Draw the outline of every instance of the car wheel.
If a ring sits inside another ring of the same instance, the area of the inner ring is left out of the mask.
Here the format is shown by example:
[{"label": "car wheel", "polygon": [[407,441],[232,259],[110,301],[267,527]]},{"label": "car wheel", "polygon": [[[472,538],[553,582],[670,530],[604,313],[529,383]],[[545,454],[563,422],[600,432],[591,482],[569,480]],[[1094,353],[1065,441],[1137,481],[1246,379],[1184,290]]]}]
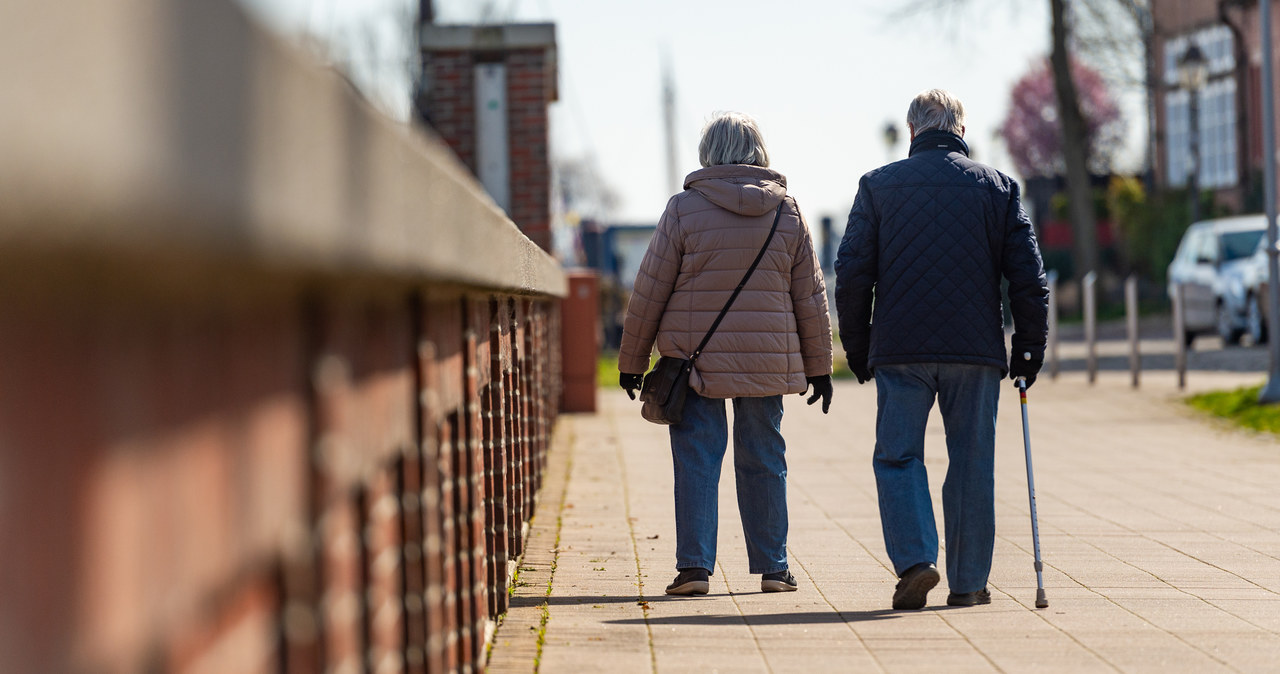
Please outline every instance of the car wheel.
[{"label": "car wheel", "polygon": [[1267,340],[1267,327],[1264,315],[1258,299],[1255,295],[1250,295],[1247,302],[1247,329],[1253,343],[1256,344],[1264,344]]},{"label": "car wheel", "polygon": [[1235,327],[1229,312],[1224,302],[1219,302],[1217,306],[1217,331],[1225,346],[1235,346],[1239,344],[1243,331]]}]

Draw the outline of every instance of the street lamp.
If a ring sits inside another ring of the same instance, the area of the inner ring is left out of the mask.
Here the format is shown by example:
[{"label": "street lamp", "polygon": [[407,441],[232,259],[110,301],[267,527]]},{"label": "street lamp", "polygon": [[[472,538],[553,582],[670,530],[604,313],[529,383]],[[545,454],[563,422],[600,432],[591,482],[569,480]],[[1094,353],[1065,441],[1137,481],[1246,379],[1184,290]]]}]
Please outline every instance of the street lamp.
[{"label": "street lamp", "polygon": [[894,161],[895,157],[894,150],[898,141],[899,136],[899,132],[896,126],[893,122],[887,122],[883,132],[883,135],[887,150],[887,157],[890,162]]},{"label": "street lamp", "polygon": [[1189,93],[1189,146],[1190,164],[1189,181],[1191,222],[1199,221],[1199,170],[1200,166],[1199,145],[1199,92],[1203,89],[1208,77],[1208,63],[1198,46],[1192,42],[1177,63],[1181,86]]},{"label": "street lamp", "polygon": [[1267,382],[1259,394],[1259,401],[1263,403],[1280,402],[1280,252],[1277,248],[1278,243],[1277,218],[1277,174],[1275,121],[1274,68],[1272,38],[1271,0],[1261,0],[1260,7],[1260,36],[1262,67],[1261,78],[1263,101],[1264,204],[1266,215],[1268,244],[1268,328],[1272,336],[1269,342],[1270,365]]}]

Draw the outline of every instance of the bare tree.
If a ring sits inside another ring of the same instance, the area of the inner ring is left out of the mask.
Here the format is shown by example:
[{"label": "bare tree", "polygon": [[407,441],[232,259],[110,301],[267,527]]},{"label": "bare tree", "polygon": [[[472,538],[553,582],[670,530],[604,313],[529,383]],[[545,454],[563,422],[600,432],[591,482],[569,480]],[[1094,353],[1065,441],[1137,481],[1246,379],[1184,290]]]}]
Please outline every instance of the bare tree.
[{"label": "bare tree", "polygon": [[1074,54],[1101,74],[1111,89],[1119,93],[1138,92],[1143,96],[1146,110],[1147,141],[1144,150],[1144,182],[1148,193],[1155,190],[1154,167],[1157,139],[1155,134],[1156,96],[1159,77],[1153,57],[1154,25],[1151,12],[1151,0],[1079,0],[1071,6],[1073,17],[1071,40]]},{"label": "bare tree", "polygon": [[[1071,56],[1074,51],[1090,52],[1088,48],[1081,50],[1080,45],[1095,46],[1106,40],[1110,48],[1097,50],[1111,63],[1084,59],[1114,78],[1126,79],[1123,73],[1131,73],[1129,81],[1144,81],[1148,91],[1148,117],[1152,106],[1150,95],[1153,78],[1147,41],[1151,40],[1150,0],[1050,0],[1052,47],[1050,57],[1062,131],[1069,209],[1074,241],[1073,251],[1074,265],[1080,275],[1097,269],[1099,258],[1086,144],[1087,126],[1081,112],[1079,93],[1071,76]],[[908,14],[949,12],[954,13],[972,9],[973,1],[914,0],[896,13],[898,17]],[[1127,17],[1127,25],[1132,28],[1128,42],[1124,40],[1125,31],[1107,36],[1107,30],[1117,26],[1112,17]],[[1144,65],[1139,72],[1132,69],[1139,44],[1143,54],[1136,62]],[[1134,45],[1133,32],[1143,38]],[[1080,30],[1079,26],[1089,26],[1098,30]]]},{"label": "bare tree", "polygon": [[1099,260],[1091,184],[1088,168],[1087,145],[1087,126],[1080,108],[1078,91],[1071,75],[1066,8],[1066,0],[1051,0],[1052,47],[1050,61],[1053,72],[1063,139],[1063,155],[1065,167],[1070,219],[1072,225],[1074,266],[1077,276],[1081,277],[1097,269]]}]

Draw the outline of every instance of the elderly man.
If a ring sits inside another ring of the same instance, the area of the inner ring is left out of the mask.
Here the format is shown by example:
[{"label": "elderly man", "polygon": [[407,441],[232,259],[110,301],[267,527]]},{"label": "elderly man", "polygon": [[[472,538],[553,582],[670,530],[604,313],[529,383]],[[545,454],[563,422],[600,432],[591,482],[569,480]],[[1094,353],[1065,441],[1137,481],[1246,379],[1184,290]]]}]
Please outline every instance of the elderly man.
[{"label": "elderly man", "polygon": [[[909,157],[863,175],[836,260],[836,300],[840,334],[850,367],[862,384],[874,377],[879,398],[873,464],[886,549],[899,579],[891,605],[896,609],[921,609],[940,578],[937,568],[938,540],[923,454],[926,422],[936,397],[945,425],[949,464],[942,490],[949,604],[957,607],[990,603],[988,582],[994,545],[994,444],[999,383],[1006,374],[1033,383],[1042,363],[1047,333],[1047,285],[1039,249],[1014,179],[968,158],[962,104],[947,92],[935,89],[921,93],[910,104],[906,120],[912,136]],[[1006,360],[1000,277],[1006,278],[1014,326],[1011,357]]]}]

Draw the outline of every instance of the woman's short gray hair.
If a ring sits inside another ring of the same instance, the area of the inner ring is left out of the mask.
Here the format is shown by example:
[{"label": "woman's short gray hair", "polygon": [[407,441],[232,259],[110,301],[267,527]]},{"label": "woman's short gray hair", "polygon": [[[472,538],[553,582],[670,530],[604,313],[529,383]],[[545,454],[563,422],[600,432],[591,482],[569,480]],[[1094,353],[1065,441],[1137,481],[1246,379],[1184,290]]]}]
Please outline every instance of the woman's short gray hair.
[{"label": "woman's short gray hair", "polygon": [[755,120],[744,113],[732,112],[718,113],[704,126],[699,147],[699,159],[703,167],[731,164],[745,164],[763,167],[769,167],[769,158],[762,136]]},{"label": "woman's short gray hair", "polygon": [[965,116],[963,107],[960,101],[946,90],[932,89],[923,92],[916,96],[911,103],[907,115],[907,122],[917,135],[930,130],[943,130],[959,135],[963,135]]}]

